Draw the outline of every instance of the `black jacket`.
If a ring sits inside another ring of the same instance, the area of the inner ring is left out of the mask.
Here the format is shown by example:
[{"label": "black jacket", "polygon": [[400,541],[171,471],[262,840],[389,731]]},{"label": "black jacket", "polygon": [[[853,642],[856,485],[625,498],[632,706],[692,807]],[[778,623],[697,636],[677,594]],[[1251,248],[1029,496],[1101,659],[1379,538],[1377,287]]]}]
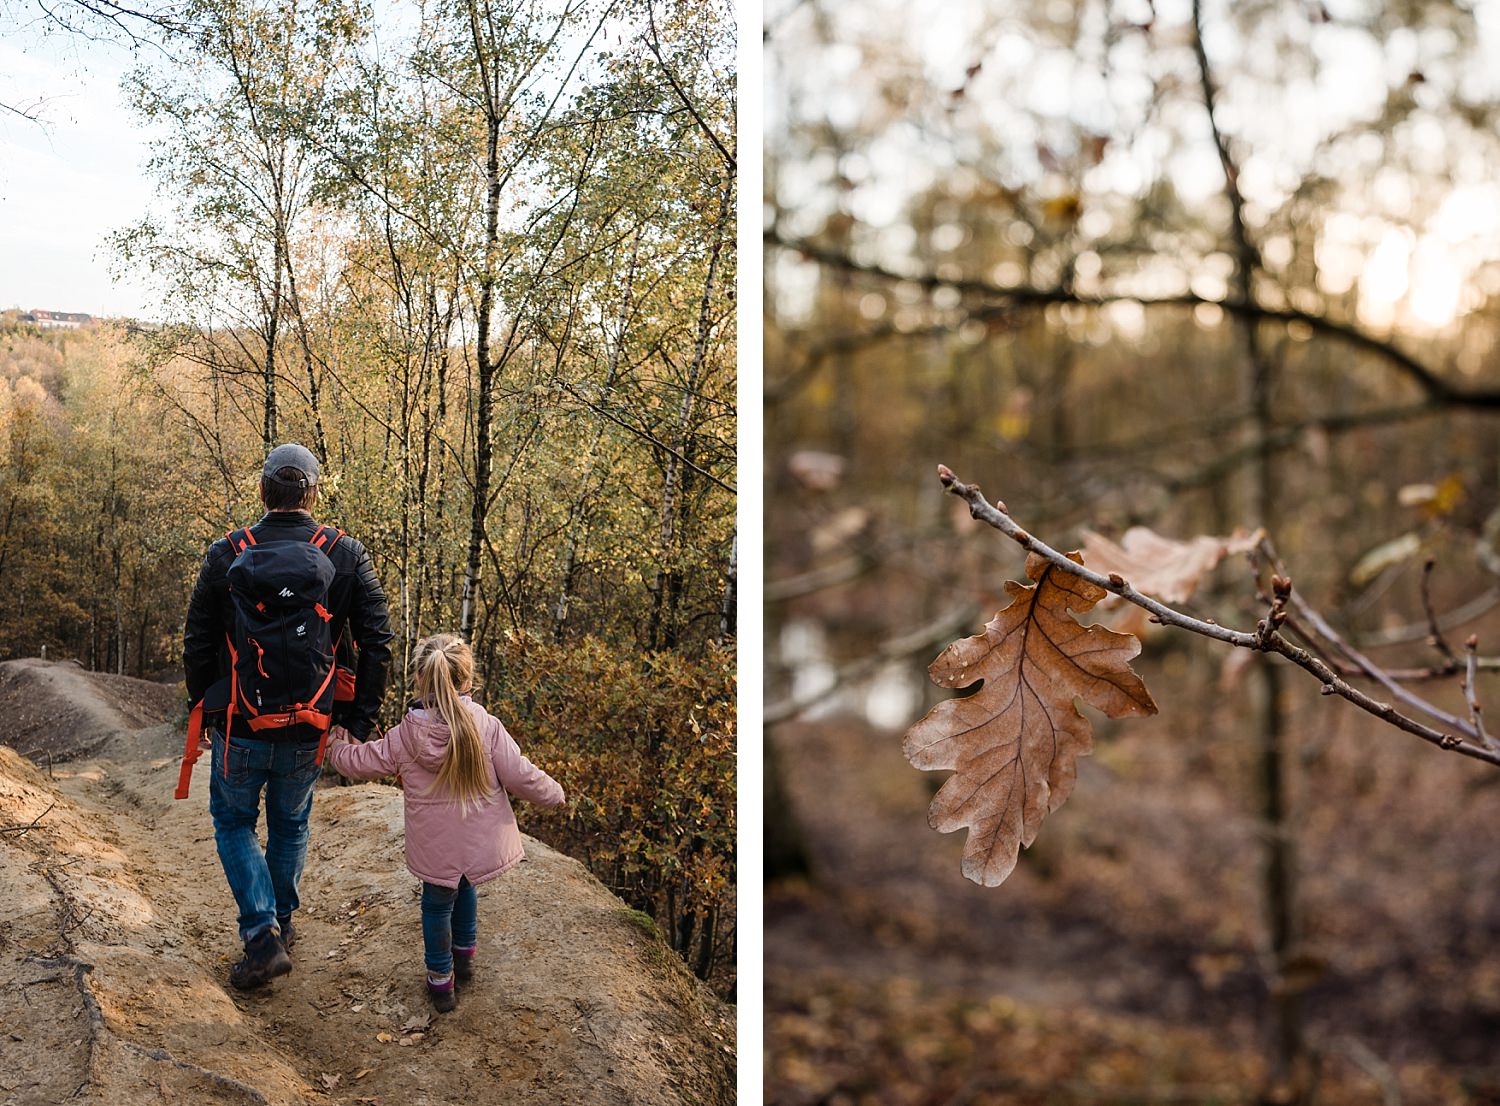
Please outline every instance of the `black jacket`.
[{"label": "black jacket", "polygon": [[[384,693],[390,660],[390,630],[385,596],[364,546],[345,534],[334,547],[330,558],[337,572],[329,591],[330,631],[334,641],[344,635],[339,652],[341,661],[351,643],[357,647],[355,699],[347,708],[341,709],[335,720],[359,740],[364,740],[373,728]],[[226,572],[236,556],[226,536],[212,543],[201,567],[189,605],[184,636],[184,666],[189,701],[196,704],[212,684],[230,672],[226,634],[234,618]],[[308,512],[291,512],[270,512],[249,528],[259,542],[279,540],[309,540],[319,526]]]}]

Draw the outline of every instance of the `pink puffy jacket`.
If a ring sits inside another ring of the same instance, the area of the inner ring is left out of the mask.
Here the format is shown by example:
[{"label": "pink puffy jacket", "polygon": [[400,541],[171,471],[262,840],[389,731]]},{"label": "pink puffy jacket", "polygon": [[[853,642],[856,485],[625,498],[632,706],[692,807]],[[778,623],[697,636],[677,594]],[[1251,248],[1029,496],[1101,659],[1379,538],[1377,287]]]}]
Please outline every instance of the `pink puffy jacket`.
[{"label": "pink puffy jacket", "polygon": [[447,748],[450,731],[438,712],[414,708],[382,738],[365,743],[337,742],[329,744],[326,755],[338,773],[352,779],[371,779],[400,772],[405,796],[405,850],[408,869],[422,881],[455,888],[463,875],[476,885],[503,873],[523,860],[522,840],[507,793],[543,806],[559,806],[565,801],[563,787],[527,759],[502,724],[466,696],[462,700],[475,719],[490,769],[491,795],[476,808],[471,802],[467,816],[462,816],[459,804],[445,796],[429,794]]}]

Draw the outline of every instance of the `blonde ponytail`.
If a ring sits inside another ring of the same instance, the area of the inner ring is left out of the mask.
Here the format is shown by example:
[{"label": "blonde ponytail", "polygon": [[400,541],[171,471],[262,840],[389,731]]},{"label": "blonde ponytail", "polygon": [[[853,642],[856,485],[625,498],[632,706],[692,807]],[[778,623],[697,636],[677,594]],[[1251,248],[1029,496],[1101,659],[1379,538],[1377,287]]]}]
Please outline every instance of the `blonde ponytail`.
[{"label": "blonde ponytail", "polygon": [[413,661],[415,687],[419,698],[429,707],[435,707],[449,729],[450,739],[432,789],[433,794],[445,793],[459,803],[462,814],[467,814],[470,804],[478,805],[487,799],[492,790],[486,768],[480,735],[472,715],[459,696],[473,688],[473,653],[457,634],[441,634],[423,640],[417,645]]}]

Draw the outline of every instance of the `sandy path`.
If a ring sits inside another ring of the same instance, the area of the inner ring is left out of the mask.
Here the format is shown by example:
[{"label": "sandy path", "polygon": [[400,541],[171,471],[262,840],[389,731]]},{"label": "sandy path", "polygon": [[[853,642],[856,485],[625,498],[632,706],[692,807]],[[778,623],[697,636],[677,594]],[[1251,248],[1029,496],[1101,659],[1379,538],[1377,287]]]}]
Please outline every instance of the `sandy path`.
[{"label": "sandy path", "polygon": [[[630,912],[572,860],[528,839],[528,863],[481,888],[479,975],[451,1016],[432,1015],[423,987],[418,885],[401,864],[400,793],[376,784],[318,789],[292,973],[261,991],[241,995],[223,983],[238,952],[234,905],[217,860],[207,811],[208,757],[199,762],[189,800],[172,801],[181,737],[168,725],[116,733],[106,745],[110,756],[75,762],[0,789],[0,823],[19,823],[38,813],[50,782],[64,800],[31,831],[6,837],[9,882],[29,885],[33,920],[62,913],[62,938],[38,924],[25,960],[1,940],[28,1004],[50,997],[60,1024],[89,1020],[87,991],[97,1005],[83,1096],[109,1102],[158,1101],[175,1093],[217,1101],[383,1103],[715,1103],[733,1101],[733,1038],[731,1017]],[[99,718],[114,708],[89,677],[57,682]],[[22,1042],[0,1040],[0,1064],[48,1064]],[[76,987],[71,977],[25,987],[26,976],[46,972],[65,977],[73,960],[93,965]],[[54,1101],[19,1090],[11,1101]]]}]

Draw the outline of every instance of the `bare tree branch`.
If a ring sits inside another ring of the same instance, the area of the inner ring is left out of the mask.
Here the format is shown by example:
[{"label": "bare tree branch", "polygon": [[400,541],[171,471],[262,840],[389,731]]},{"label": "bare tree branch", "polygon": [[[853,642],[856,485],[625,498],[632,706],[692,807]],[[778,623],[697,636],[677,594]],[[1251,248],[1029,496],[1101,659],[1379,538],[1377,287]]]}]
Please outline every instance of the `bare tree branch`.
[{"label": "bare tree branch", "polygon": [[[1464,722],[1452,727],[1454,733],[1440,731],[1408,716],[1350,685],[1326,662],[1286,638],[1279,628],[1286,615],[1285,603],[1291,594],[1291,581],[1278,577],[1285,587],[1277,587],[1279,601],[1253,631],[1238,631],[1209,620],[1197,619],[1138,592],[1117,573],[1106,576],[1086,568],[1040,540],[1016,524],[1002,502],[989,503],[976,485],[963,484],[944,464],[937,469],[940,480],[949,491],[968,503],[972,517],[1001,531],[1025,549],[1040,556],[1062,570],[1079,577],[1148,611],[1159,624],[1181,628],[1236,647],[1281,655],[1316,678],[1322,685],[1324,694],[1338,696],[1391,725],[1432,744],[1500,767],[1500,751],[1486,747],[1473,727]],[[1439,709],[1429,704],[1424,709],[1429,715]]]},{"label": "bare tree branch", "polygon": [[886,663],[906,659],[929,651],[952,637],[973,620],[977,612],[977,606],[969,601],[955,608],[944,612],[931,622],[883,641],[877,650],[839,668],[828,685],[802,696],[791,696],[765,705],[762,724],[767,727],[793,718],[828,698],[851,683],[870,676]]},{"label": "bare tree branch", "polygon": [[1500,389],[1465,390],[1454,386],[1423,362],[1391,342],[1365,332],[1354,325],[1323,315],[1293,308],[1276,308],[1238,299],[1215,300],[1191,294],[1161,297],[1145,297],[1121,294],[1086,295],[1068,289],[1007,286],[969,277],[948,280],[928,272],[902,273],[878,264],[857,261],[845,254],[809,242],[784,238],[772,229],[763,236],[768,245],[789,249],[826,267],[873,276],[883,280],[905,282],[931,290],[944,286],[982,299],[1003,301],[1002,305],[981,307],[968,312],[971,318],[983,320],[992,310],[1010,311],[1017,305],[1075,304],[1098,307],[1118,302],[1137,303],[1144,307],[1177,307],[1214,306],[1234,316],[1259,321],[1306,325],[1316,333],[1335,338],[1359,350],[1375,354],[1409,377],[1434,405],[1490,410],[1500,408]]},{"label": "bare tree branch", "polygon": [[645,41],[677,96],[697,124],[699,128],[712,143],[723,158],[731,175],[736,172],[736,158],[704,119],[677,79],[673,71],[661,54],[654,16],[654,4],[648,2],[647,9],[650,34]]},{"label": "bare tree branch", "polygon": [[1465,644],[1467,662],[1463,687],[1466,701],[1468,705],[1471,724],[1486,748],[1493,749],[1497,748],[1496,742],[1485,729],[1482,719],[1482,709],[1478,701],[1475,679],[1478,667],[1477,660],[1477,638],[1471,634]]}]

